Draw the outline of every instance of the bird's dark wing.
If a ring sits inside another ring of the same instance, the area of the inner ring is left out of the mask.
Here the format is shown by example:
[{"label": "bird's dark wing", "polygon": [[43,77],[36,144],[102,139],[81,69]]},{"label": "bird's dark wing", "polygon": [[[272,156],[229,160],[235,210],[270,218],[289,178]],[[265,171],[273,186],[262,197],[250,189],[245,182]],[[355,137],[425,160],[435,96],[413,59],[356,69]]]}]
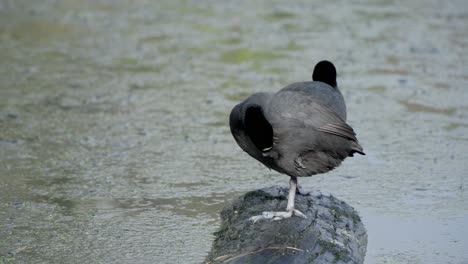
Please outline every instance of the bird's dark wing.
[{"label": "bird's dark wing", "polygon": [[318,128],[316,129],[319,131],[337,136],[350,140],[350,153],[347,155],[352,156],[356,152],[362,155],[366,155],[365,154],[362,147],[356,137],[356,135],[353,129],[347,124],[343,122],[341,123],[333,123],[325,124],[325,125]]},{"label": "bird's dark wing", "polygon": [[339,123],[329,123],[317,128],[317,130],[322,132],[331,134],[345,138],[355,141],[357,141],[356,135],[353,129],[347,124],[343,122]]},{"label": "bird's dark wing", "polygon": [[[274,98],[270,101],[267,113],[267,117],[273,128],[274,132],[274,136],[281,148],[281,144],[286,147],[286,151],[297,152],[312,150],[332,150],[337,148],[337,145],[347,142],[348,150],[344,149],[345,155],[351,154],[354,152],[363,153],[362,147],[359,144],[355,133],[352,128],[335,113],[326,107],[315,101],[315,97],[307,97],[302,94],[293,92],[285,91],[286,92],[277,93]],[[339,140],[339,138],[346,139],[346,141]],[[328,137],[325,135],[334,135]]]},{"label": "bird's dark wing", "polygon": [[280,91],[270,101],[266,110],[266,118],[275,126],[282,127],[292,125],[290,122],[294,123],[299,122],[308,127],[312,127],[316,129],[325,126],[324,130],[327,129],[327,124],[335,124],[339,127],[343,127],[341,130],[347,131],[352,129],[335,113],[327,107],[320,103],[315,96],[310,96],[294,91]]}]

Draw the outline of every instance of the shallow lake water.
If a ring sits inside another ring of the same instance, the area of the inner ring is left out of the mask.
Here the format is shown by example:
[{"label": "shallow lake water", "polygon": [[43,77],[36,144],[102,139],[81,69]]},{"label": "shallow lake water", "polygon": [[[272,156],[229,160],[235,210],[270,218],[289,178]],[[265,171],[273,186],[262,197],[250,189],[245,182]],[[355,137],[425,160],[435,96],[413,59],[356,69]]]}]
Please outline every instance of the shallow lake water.
[{"label": "shallow lake water", "polygon": [[468,148],[468,3],[464,1],[357,1],[353,3],[333,1],[238,1],[62,0],[52,1],[0,0],[0,263],[201,263],[209,250],[219,222],[219,210],[244,192],[274,184],[288,185],[288,178],[267,169],[241,151],[229,133],[228,113],[236,103],[255,91],[275,91],[292,82],[309,80],[315,63],[323,59],[334,61],[338,71],[338,83],[347,101],[349,122],[355,129],[367,155],[348,159],[337,169],[329,173],[298,180],[305,190],[319,190],[342,199],[358,210],[367,229],[369,238],[366,263],[468,263],[468,194],[467,190]]}]

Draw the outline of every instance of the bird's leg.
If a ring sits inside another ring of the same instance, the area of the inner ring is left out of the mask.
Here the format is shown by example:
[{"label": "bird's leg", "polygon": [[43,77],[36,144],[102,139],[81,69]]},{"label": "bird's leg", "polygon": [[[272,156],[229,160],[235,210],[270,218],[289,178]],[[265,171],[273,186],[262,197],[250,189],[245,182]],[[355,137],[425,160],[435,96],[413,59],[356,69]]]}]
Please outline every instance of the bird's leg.
[{"label": "bird's leg", "polygon": [[289,218],[293,215],[295,215],[303,218],[307,218],[303,213],[298,210],[297,211],[294,207],[295,199],[297,184],[297,177],[291,177],[290,182],[290,187],[288,197],[288,201],[286,211],[282,212],[263,212],[262,215],[254,216],[249,219],[255,223],[255,222],[262,219],[271,219],[275,221],[284,219]]}]

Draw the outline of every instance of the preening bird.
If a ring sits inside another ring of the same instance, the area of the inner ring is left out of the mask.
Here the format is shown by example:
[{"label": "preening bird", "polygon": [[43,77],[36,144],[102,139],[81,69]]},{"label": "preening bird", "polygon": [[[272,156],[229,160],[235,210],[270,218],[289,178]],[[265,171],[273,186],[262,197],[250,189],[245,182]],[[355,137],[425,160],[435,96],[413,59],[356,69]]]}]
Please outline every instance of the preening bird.
[{"label": "preening bird", "polygon": [[313,81],[293,83],[283,88],[276,93],[260,92],[252,95],[242,102],[234,107],[230,114],[230,128],[233,136],[240,147],[251,156],[269,168],[290,176],[290,186],[286,211],[280,212],[264,212],[260,215],[249,218],[255,222],[261,219],[279,220],[289,218],[293,215],[306,218],[304,214],[294,208],[294,202],[297,186],[297,177],[305,177],[327,172],[335,168],[347,157],[351,157],[356,153],[365,155],[353,129],[346,122],[346,106],[336,81],[336,69],[330,61],[321,61],[315,66],[312,76]]}]

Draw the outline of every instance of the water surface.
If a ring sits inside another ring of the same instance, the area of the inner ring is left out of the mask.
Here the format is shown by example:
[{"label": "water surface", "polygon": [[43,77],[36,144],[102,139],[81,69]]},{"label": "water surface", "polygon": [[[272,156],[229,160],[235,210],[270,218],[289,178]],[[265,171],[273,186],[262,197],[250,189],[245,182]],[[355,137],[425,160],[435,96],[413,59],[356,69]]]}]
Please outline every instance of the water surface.
[{"label": "water surface", "polygon": [[468,206],[466,178],[468,154],[468,54],[468,5],[463,1],[360,1],[356,3],[296,1],[292,3],[280,1],[152,1],[146,0],[52,1],[0,0],[0,262],[11,263],[201,263],[209,250],[222,207],[244,192],[274,184],[287,185],[287,177],[268,170],[242,152],[230,135],[227,120],[230,108],[255,91],[275,91],[292,82],[309,80],[314,64],[323,58],[333,61],[339,71],[338,83],[347,101],[349,122],[355,129],[367,155],[346,160],[340,168],[327,174],[299,180],[305,190],[317,189],[343,199],[359,211],[368,230],[369,242],[366,263],[468,263]]}]

